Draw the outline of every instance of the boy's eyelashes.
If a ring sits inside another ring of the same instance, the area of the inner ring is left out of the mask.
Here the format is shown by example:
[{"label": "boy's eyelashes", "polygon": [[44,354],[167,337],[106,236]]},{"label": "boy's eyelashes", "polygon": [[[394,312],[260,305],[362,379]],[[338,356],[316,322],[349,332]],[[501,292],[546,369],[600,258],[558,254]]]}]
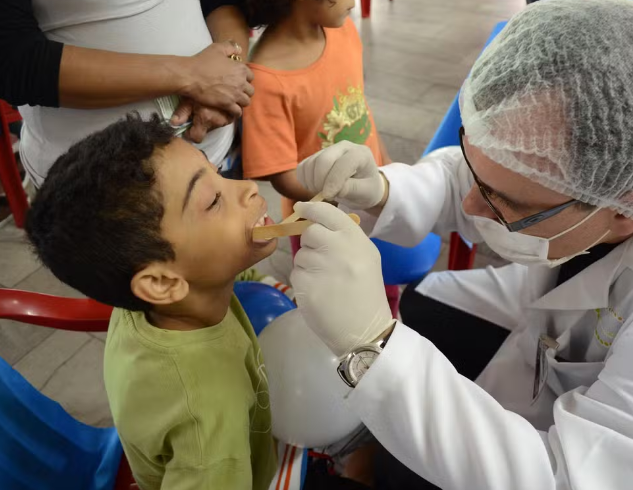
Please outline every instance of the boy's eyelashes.
[{"label": "boy's eyelashes", "polygon": [[218,204],[222,195],[221,192],[217,192],[213,201],[206,209],[206,211],[208,211]]}]

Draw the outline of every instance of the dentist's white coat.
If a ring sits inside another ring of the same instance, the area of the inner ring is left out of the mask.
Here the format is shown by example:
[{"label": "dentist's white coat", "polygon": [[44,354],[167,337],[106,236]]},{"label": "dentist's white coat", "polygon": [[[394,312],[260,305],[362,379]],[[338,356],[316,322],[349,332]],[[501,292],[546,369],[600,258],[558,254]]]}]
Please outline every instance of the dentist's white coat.
[{"label": "dentist's white coat", "polygon": [[[404,325],[398,324],[385,350],[349,397],[349,404],[390,452],[424,478],[447,490],[537,490],[560,489],[588,490],[633,489],[633,243],[630,238],[604,257],[556,288],[557,270],[542,266],[527,267],[515,264],[496,269],[437,273],[425,278],[419,292],[509,328],[510,335],[475,384],[459,375],[441,353],[428,341]],[[390,184],[390,197],[370,236],[409,246],[417,244],[428,232],[458,231],[475,242],[481,239],[469,218],[460,206],[473,181],[458,147],[437,150],[413,167],[397,163],[382,169]],[[538,338],[545,333],[560,343],[559,352],[547,351],[548,377],[542,395],[532,405],[532,394]],[[557,362],[556,355],[570,362]]]}]

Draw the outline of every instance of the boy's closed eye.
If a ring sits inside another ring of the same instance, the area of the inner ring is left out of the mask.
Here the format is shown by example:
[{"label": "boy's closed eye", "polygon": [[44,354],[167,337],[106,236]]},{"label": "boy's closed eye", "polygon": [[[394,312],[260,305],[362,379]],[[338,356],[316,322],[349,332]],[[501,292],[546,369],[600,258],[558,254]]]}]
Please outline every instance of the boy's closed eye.
[{"label": "boy's closed eye", "polygon": [[220,201],[222,194],[221,192],[217,192],[213,200],[210,205],[206,208],[206,211],[208,211],[217,206],[220,204]]}]

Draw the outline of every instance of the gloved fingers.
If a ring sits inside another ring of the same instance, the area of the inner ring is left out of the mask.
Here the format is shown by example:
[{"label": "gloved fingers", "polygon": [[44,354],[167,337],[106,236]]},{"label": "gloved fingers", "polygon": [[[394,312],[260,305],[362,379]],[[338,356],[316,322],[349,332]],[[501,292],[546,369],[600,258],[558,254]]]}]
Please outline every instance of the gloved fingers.
[{"label": "gloved fingers", "polygon": [[339,192],[347,181],[353,178],[362,177],[368,177],[377,172],[377,167],[371,151],[367,147],[359,145],[354,145],[350,143],[346,149],[345,153],[340,155],[332,166],[324,180],[323,189],[323,193],[325,198],[330,200],[338,196]]},{"label": "gloved fingers", "polygon": [[327,271],[328,267],[327,259],[323,254],[316,250],[306,248],[302,248],[296,253],[294,260],[294,266],[295,270],[302,270],[311,273],[318,273],[322,271]]},{"label": "gloved fingers", "polygon": [[300,242],[302,248],[324,251],[328,249],[331,242],[335,235],[333,231],[319,224],[313,224],[306,229],[301,236]]},{"label": "gloved fingers", "polygon": [[317,164],[316,160],[324,149],[304,159],[298,166],[297,169],[297,177],[302,186],[307,189],[313,192],[320,192],[313,178],[314,169]]},{"label": "gloved fingers", "polygon": [[335,231],[340,231],[357,227],[353,220],[344,212],[336,207],[324,202],[317,203],[303,202],[299,202],[294,205],[294,210],[299,214],[301,218],[307,219],[324,226],[330,230]]},{"label": "gloved fingers", "polygon": [[[338,199],[343,200],[349,197],[351,201],[361,201],[357,198],[362,195],[368,201],[372,200],[372,194],[378,194],[372,187],[372,182],[367,179],[360,179],[352,178],[347,180],[337,194]],[[358,199],[353,199],[354,196]]]}]

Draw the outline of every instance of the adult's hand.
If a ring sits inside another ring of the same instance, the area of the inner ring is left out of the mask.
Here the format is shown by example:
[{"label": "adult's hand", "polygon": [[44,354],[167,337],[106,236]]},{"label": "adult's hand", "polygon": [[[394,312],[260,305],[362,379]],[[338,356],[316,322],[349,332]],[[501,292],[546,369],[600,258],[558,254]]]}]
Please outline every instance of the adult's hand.
[{"label": "adult's hand", "polygon": [[372,153],[368,147],[346,141],[342,141],[307,158],[297,167],[297,177],[303,186],[314,193],[322,192],[326,200],[335,201],[342,203],[353,209],[369,209],[381,204],[386,200],[387,189],[386,182],[379,171]]},{"label": "adult's hand", "polygon": [[183,124],[192,118],[193,125],[184,133],[184,137],[194,142],[199,143],[203,140],[208,132],[227,125],[234,121],[234,117],[220,110],[204,106],[203,105],[188,98],[183,98],[174,113],[171,119],[171,124],[178,126]]},{"label": "adult's hand", "polygon": [[224,113],[230,122],[242,116],[242,109],[250,104],[250,98],[254,93],[254,89],[250,82],[254,79],[251,71],[245,64],[231,59],[231,55],[240,55],[243,50],[236,44],[228,41],[221,43],[214,43],[196,55],[186,59],[184,64],[186,81],[179,93],[211,110]]},{"label": "adult's hand", "polygon": [[315,222],[301,236],[301,248],[296,254],[290,280],[295,292],[296,302],[307,324],[337,356],[342,356],[352,351],[356,346],[373,341],[389,328],[393,320],[384,290],[380,254],[374,245],[358,226],[342,211],[327,203],[296,203],[295,209],[301,217]]}]

